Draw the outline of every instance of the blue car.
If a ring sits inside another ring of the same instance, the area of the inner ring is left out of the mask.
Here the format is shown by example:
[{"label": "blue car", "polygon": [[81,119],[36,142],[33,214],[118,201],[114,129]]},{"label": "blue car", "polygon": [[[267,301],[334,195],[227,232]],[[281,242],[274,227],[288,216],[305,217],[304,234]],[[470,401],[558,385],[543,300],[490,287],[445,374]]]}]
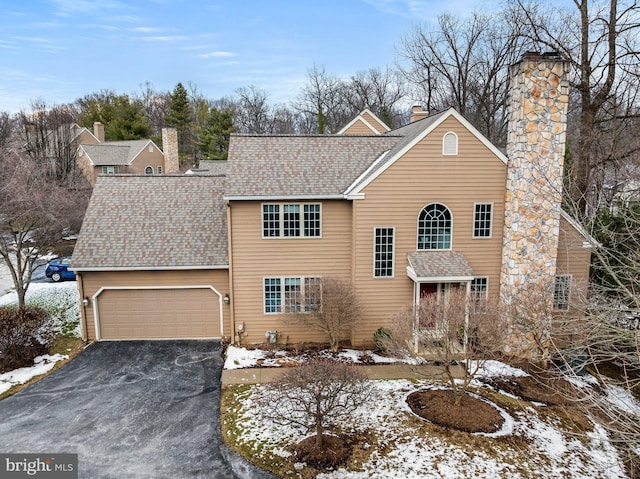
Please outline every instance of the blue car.
[{"label": "blue car", "polygon": [[71,280],[75,280],[76,276],[74,272],[69,270],[68,268],[70,264],[71,256],[61,257],[55,259],[48,263],[45,272],[46,277],[51,279],[52,281],[57,282],[68,279]]}]

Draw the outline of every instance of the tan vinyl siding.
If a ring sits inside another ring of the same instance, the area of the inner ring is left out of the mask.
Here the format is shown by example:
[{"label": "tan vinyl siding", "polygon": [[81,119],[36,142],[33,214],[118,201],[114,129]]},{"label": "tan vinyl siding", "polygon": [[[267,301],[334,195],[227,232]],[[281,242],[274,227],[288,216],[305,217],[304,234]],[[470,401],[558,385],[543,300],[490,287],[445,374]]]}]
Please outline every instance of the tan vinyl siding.
[{"label": "tan vinyl siding", "polygon": [[591,257],[591,249],[583,247],[583,244],[586,240],[578,230],[574,227],[563,217],[561,217],[557,261],[556,265],[557,275],[572,275],[572,287],[580,288],[584,288],[588,282]]},{"label": "tan vinyl siding", "polygon": [[[221,270],[135,271],[97,272],[78,272],[81,279],[79,285],[81,297],[92,299],[101,288],[116,287],[128,287],[135,292],[135,288],[152,287],[207,286],[212,286],[223,296],[230,291],[227,269]],[[95,330],[93,304],[90,300],[90,306],[81,308],[83,312],[83,321],[86,320],[87,338],[93,341],[96,337]],[[223,336],[231,336],[232,332],[229,306],[223,303]],[[219,303],[215,303],[217,308]]]},{"label": "tan vinyl siding", "polygon": [[[375,135],[376,133],[369,128],[365,123],[359,119],[354,123],[346,130],[341,134],[346,135]],[[376,122],[371,125],[375,128],[378,124]]]},{"label": "tan vinyl siding", "polygon": [[[138,174],[144,174],[146,166],[152,166],[154,174],[157,174],[158,166],[162,166],[164,171],[164,157],[162,153],[155,145],[149,144],[144,149],[131,163],[127,168],[126,173]],[[154,150],[152,152],[148,151],[150,147]]]},{"label": "tan vinyl siding", "polygon": [[[265,331],[281,331],[279,342],[325,341],[326,337],[286,320],[283,314],[264,314],[263,279],[267,277],[339,277],[348,279],[351,275],[351,206],[349,201],[322,201],[322,238],[282,238],[278,239],[262,238],[262,202],[234,202],[230,204],[231,223],[233,227],[231,238],[233,269],[233,292],[235,323],[244,323],[246,334],[241,338],[244,343],[265,343]],[[299,203],[294,200],[279,203]],[[319,203],[313,201],[303,203]]]},{"label": "tan vinyl siding", "polygon": [[[354,276],[359,297],[366,307],[365,319],[354,336],[354,343],[371,343],[373,333],[379,326],[389,326],[391,316],[413,300],[413,283],[407,276],[407,253],[416,250],[418,217],[423,207],[434,202],[442,203],[450,209],[453,219],[452,249],[465,255],[476,276],[489,277],[489,294],[497,294],[499,286],[506,173],[506,165],[454,119],[450,118],[409,151],[364,189],[365,199],[354,201],[355,242],[355,261]],[[373,278],[373,236],[375,227],[395,227],[395,273],[393,279]],[[492,237],[488,239],[473,239],[474,203],[493,203]],[[456,131],[459,142],[459,154],[455,156],[442,156],[442,138],[447,131]]]}]

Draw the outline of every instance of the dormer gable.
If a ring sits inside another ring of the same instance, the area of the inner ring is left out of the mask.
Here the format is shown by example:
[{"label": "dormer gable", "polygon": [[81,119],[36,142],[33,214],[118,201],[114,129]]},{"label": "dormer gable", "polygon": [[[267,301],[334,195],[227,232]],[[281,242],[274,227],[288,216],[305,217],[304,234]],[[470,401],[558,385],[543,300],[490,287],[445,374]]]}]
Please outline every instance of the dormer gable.
[{"label": "dormer gable", "polygon": [[367,135],[371,134],[380,135],[390,131],[389,127],[373,113],[369,109],[365,109],[360,113],[350,122],[337,133],[339,135],[360,135],[364,134]]}]

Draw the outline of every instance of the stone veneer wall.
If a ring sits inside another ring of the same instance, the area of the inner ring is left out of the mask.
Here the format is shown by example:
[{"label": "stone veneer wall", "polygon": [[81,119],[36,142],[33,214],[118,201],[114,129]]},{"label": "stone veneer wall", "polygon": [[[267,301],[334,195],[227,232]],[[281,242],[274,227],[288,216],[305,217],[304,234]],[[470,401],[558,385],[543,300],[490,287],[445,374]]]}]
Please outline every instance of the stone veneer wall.
[{"label": "stone veneer wall", "polygon": [[162,128],[162,146],[164,157],[164,173],[166,174],[179,173],[179,163],[178,140],[177,129],[172,127]]},{"label": "stone veneer wall", "polygon": [[561,207],[568,98],[568,85],[569,63],[556,54],[528,53],[510,69],[510,111],[507,142],[508,170],[506,188],[501,280],[501,295],[508,324],[505,352],[532,359],[545,359],[553,302]]}]

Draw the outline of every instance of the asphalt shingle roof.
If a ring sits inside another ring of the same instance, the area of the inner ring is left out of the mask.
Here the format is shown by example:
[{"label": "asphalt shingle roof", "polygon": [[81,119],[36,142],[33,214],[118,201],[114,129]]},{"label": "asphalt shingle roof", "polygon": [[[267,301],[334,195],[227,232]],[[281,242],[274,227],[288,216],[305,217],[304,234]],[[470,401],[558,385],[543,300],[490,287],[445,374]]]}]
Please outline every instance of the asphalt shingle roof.
[{"label": "asphalt shingle roof", "polygon": [[72,268],[89,269],[204,267],[228,265],[228,253],[226,209],[223,199],[224,179],[220,177],[189,175],[185,176],[110,175],[98,178],[72,258]]},{"label": "asphalt shingle roof", "polygon": [[150,140],[128,140],[130,141],[106,142],[91,144],[84,144],[82,147],[95,166],[112,165],[129,165],[133,160],[146,146]]},{"label": "asphalt shingle roof", "polygon": [[301,196],[333,196],[343,194],[352,183],[384,152],[392,148],[401,138],[389,135],[367,136],[336,135],[330,136],[276,136],[232,135],[230,142],[226,197],[241,196],[290,197]]},{"label": "asphalt shingle roof", "polygon": [[473,270],[462,253],[446,250],[448,251],[417,251],[408,253],[408,258],[409,264],[415,273],[416,277],[421,278],[469,277],[474,276]]},{"label": "asphalt shingle roof", "polygon": [[224,176],[227,174],[228,168],[228,160],[200,160],[198,168],[192,168],[186,173],[191,174],[203,175]]}]

